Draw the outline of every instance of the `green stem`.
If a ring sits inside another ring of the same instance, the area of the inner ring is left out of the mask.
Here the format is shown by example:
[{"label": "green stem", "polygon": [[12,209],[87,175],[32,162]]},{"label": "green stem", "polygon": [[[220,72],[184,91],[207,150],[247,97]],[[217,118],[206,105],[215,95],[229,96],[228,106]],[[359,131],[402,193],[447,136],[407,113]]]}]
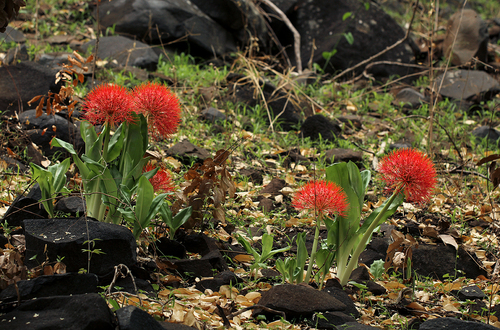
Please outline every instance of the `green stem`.
[{"label": "green stem", "polygon": [[350,260],[342,277],[340,277],[340,282],[342,286],[346,285],[348,281],[349,277],[353,270],[355,266],[357,266],[360,254],[363,252],[366,247],[367,242],[372,233],[379,224],[380,219],[383,217],[387,210],[400,192],[396,189],[387,202],[384,207],[378,215],[373,221],[368,228],[365,233],[362,237],[356,248],[352,254]]},{"label": "green stem", "polygon": [[306,284],[309,283],[313,265],[315,262],[315,260],[319,238],[320,226],[321,222],[322,214],[320,214],[317,220],[313,245],[306,274],[304,281]]},{"label": "green stem", "polygon": [[[92,195],[91,200],[90,206],[88,206],[89,210],[89,216],[93,217],[99,221],[103,221],[106,207],[102,202],[102,198],[101,195],[96,193]],[[103,166],[107,166],[106,162],[108,151],[108,147],[110,139],[110,130],[109,123],[105,123],[106,126],[104,127],[103,131],[105,135],[104,138],[102,154],[101,163]],[[98,175],[95,179],[96,180],[94,188],[98,190],[94,192],[100,191],[100,184],[102,175]]]}]

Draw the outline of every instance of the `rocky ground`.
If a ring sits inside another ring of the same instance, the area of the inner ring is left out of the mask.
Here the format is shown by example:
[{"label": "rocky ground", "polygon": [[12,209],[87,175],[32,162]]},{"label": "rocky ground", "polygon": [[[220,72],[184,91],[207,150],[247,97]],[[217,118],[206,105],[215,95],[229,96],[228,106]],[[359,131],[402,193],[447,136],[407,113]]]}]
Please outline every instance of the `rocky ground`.
[{"label": "rocky ground", "polygon": [[[498,140],[500,28],[498,8],[486,2],[453,16],[458,8],[448,5],[441,8],[436,35],[427,34],[431,4],[422,2],[416,9],[395,0],[380,7],[374,3],[334,2],[317,0],[305,4],[295,1],[273,1],[302,35],[300,62],[293,46],[293,35],[271,7],[249,1],[234,1],[148,2],[139,10],[132,0],[121,4],[115,0],[95,6],[82,2],[40,2],[38,8],[29,4],[1,35],[3,49],[0,69],[1,153],[2,250],[0,260],[0,327],[11,329],[60,329],[226,328],[292,328],[485,329],[500,327],[498,285],[498,171],[496,167]],[[219,206],[215,206],[215,188],[200,208],[200,217],[177,231],[174,238],[157,218],[137,241],[127,226],[86,220],[80,176],[73,165],[66,175],[71,194],[54,198],[56,217],[49,219],[29,163],[47,166],[68,157],[62,149],[49,146],[54,136],[69,143],[81,154],[85,146],[81,134],[81,101],[92,86],[104,82],[113,82],[130,88],[148,80],[164,83],[180,97],[183,113],[179,131],[169,139],[152,143],[148,155],[173,173],[178,197],[212,168],[211,160],[222,154],[227,159],[220,164],[235,193],[228,190]],[[314,218],[291,207],[292,194],[305,182],[324,177],[325,168],[335,162],[350,161],[372,171],[373,181],[365,198],[364,213],[378,207],[386,197],[376,172],[378,161],[390,150],[411,147],[429,152],[438,172],[438,187],[428,205],[405,204],[383,224],[363,253],[348,285],[342,287],[336,279],[337,270],[333,266],[321,291],[317,282],[299,285],[287,284],[275,266],[276,260],[297,254],[296,235],[306,232],[306,248],[312,251]],[[75,81],[73,99],[76,106],[48,115],[49,102],[28,103],[34,96],[60,92],[65,81],[54,82],[63,62]],[[291,247],[253,268],[255,257],[237,241],[242,234],[260,254],[264,234],[273,234],[273,250]],[[77,49],[84,59],[93,54],[98,61],[76,66],[72,51]],[[405,42],[360,67],[354,65],[394,45],[399,39]],[[96,47],[96,9],[100,14],[102,34]],[[197,163],[207,165],[194,178],[186,173]],[[470,46],[462,48],[449,41],[455,37]],[[404,27],[412,23],[412,33],[406,40]],[[257,39],[249,39],[245,31],[250,28]],[[383,260],[386,266],[377,270],[377,260]]]}]

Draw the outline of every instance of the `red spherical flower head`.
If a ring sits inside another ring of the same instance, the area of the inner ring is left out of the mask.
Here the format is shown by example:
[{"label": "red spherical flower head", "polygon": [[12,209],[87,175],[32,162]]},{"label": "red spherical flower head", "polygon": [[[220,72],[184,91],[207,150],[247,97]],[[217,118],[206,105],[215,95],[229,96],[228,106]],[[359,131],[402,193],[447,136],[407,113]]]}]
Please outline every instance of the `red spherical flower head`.
[{"label": "red spherical flower head", "polygon": [[[155,192],[170,192],[174,190],[174,186],[170,172],[160,168],[153,177],[149,180],[152,185]],[[148,172],[157,168],[151,164],[147,164],[143,169],[143,173]]]},{"label": "red spherical flower head", "polygon": [[87,94],[84,104],[83,103],[84,118],[94,125],[107,123],[111,125],[118,124],[125,121],[132,121],[132,97],[125,87],[112,84],[103,84],[94,88],[91,92]]},{"label": "red spherical flower head", "polygon": [[148,82],[135,88],[133,92],[135,109],[137,113],[142,113],[147,118],[150,131],[150,134],[156,139],[160,139],[165,138],[176,132],[178,126],[180,121],[181,112],[178,98],[166,87],[161,84]]},{"label": "red spherical flower head", "polygon": [[419,203],[423,203],[428,201],[436,185],[436,171],[432,162],[425,153],[412,149],[400,149],[392,152],[380,161],[378,169],[381,175],[381,179],[386,183],[386,189],[391,192],[397,189],[403,192],[408,202]]},{"label": "red spherical flower head", "polygon": [[324,180],[313,181],[306,184],[299,189],[295,194],[293,198],[292,205],[297,209],[305,209],[311,211],[315,211],[322,214],[334,214],[342,216],[345,216],[348,208],[347,196],[340,186],[332,182],[328,182]]}]

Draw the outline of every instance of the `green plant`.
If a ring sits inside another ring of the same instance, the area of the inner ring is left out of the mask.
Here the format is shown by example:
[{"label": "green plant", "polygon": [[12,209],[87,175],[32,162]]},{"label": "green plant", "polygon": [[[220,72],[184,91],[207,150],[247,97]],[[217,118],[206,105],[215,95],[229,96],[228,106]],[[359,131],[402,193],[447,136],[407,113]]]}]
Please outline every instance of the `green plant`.
[{"label": "green plant", "polygon": [[276,268],[282,275],[284,279],[290,283],[294,284],[298,284],[304,282],[304,273],[306,270],[306,261],[309,256],[306,248],[305,241],[306,232],[302,232],[297,234],[296,238],[297,252],[296,256],[292,257],[286,257],[284,260],[280,259],[276,260]]},{"label": "green plant", "polygon": [[326,221],[328,236],[332,235],[332,240],[335,246],[338,276],[342,285],[346,284],[353,269],[357,266],[359,256],[369,242],[375,229],[397,210],[405,198],[411,202],[423,202],[428,199],[436,182],[435,175],[435,170],[431,162],[424,154],[412,149],[402,149],[394,152],[382,160],[379,166],[379,170],[382,174],[382,179],[387,185],[387,189],[394,192],[382,205],[374,210],[360,226],[361,213],[366,189],[372,176],[369,171],[360,172],[357,166],[352,162],[334,164],[326,169],[327,180],[338,184],[348,196],[349,204],[349,211],[347,216],[338,216],[335,221]]},{"label": "green plant", "polygon": [[34,179],[39,185],[42,197],[42,204],[50,217],[54,218],[54,200],[57,196],[57,194],[68,194],[70,191],[65,187],[66,179],[66,173],[70,166],[70,159],[68,158],[60,163],[48,166],[47,169],[33,163],[30,163],[31,168]]},{"label": "green plant", "polygon": [[292,247],[288,246],[280,249],[272,250],[273,244],[273,236],[266,233],[262,234],[262,249],[260,254],[243,236],[239,235],[237,237],[238,242],[244,247],[247,252],[251,254],[254,258],[254,262],[251,267],[253,273],[254,271],[256,277],[256,271],[259,267],[263,268],[267,267],[264,263],[275,254],[287,251]]},{"label": "green plant", "polygon": [[172,212],[169,206],[163,203],[159,210],[162,221],[168,226],[169,230],[169,239],[173,239],[177,230],[188,221],[191,216],[192,212],[192,207],[190,206],[181,210],[174,216],[172,216]]}]

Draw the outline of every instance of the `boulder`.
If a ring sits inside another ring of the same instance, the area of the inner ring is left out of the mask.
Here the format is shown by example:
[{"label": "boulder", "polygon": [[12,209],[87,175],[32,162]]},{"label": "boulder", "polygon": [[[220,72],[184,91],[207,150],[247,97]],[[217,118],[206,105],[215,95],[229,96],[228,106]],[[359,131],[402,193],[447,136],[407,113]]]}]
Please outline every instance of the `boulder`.
[{"label": "boulder", "polygon": [[491,329],[492,330],[497,328],[491,325],[488,325],[484,323],[471,321],[464,321],[456,318],[450,317],[444,317],[425,321],[419,325],[419,330],[433,330],[437,329],[448,330],[487,330]]},{"label": "boulder", "polygon": [[479,98],[477,101],[485,94],[493,95],[499,91],[500,91],[500,84],[491,76],[487,73],[482,71],[466,70],[456,70],[454,71],[449,71],[444,74],[439,75],[434,83],[433,88],[445,97],[460,100],[467,100],[474,97]]},{"label": "boulder", "polygon": [[[114,271],[114,266],[121,264],[130,266],[136,263],[136,242],[132,232],[127,228],[119,225],[89,220],[64,218],[66,219],[40,219],[24,220],[24,227],[26,243],[26,256],[25,263],[28,268],[36,267],[46,260],[55,261],[62,256],[68,272],[77,272],[82,268],[100,276]],[[88,269],[89,252],[83,251],[89,249],[96,252],[90,254],[90,269]],[[90,247],[86,242],[89,241]]]}]

